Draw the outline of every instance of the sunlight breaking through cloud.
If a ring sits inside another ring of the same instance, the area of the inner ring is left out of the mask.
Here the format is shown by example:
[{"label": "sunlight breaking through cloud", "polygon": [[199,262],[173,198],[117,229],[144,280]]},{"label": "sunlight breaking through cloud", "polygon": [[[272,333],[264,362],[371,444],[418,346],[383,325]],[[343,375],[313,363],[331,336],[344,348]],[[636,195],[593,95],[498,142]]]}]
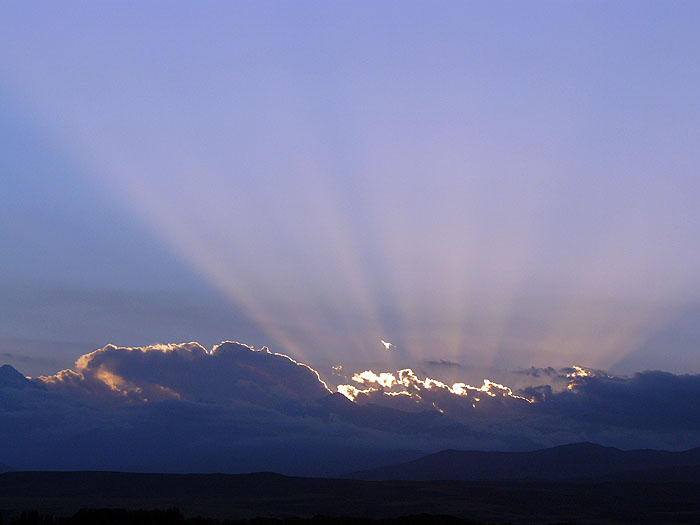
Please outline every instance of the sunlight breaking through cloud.
[{"label": "sunlight breaking through cloud", "polygon": [[[79,433],[121,416],[133,429],[145,424],[162,433],[162,425],[175,425],[183,415],[203,421],[204,434],[198,426],[191,434],[196,440],[227,427],[222,436],[237,435],[239,440],[257,441],[262,434],[286,441],[290,425],[303,425],[303,437],[337,431],[344,439],[381,439],[400,447],[422,446],[498,448],[548,446],[584,440],[629,447],[697,447],[698,434],[697,405],[700,394],[700,376],[675,375],[654,370],[625,377],[577,365],[563,368],[532,368],[516,371],[503,384],[487,378],[481,384],[437,379],[407,367],[393,372],[366,370],[345,374],[340,364],[334,367],[340,384],[335,392],[328,388],[313,368],[282,354],[230,341],[216,345],[210,350],[195,342],[130,348],[110,345],[80,357],[74,369],[22,382],[27,403],[35,407],[40,399],[51,414],[57,402],[68,417],[75,414],[75,431]],[[19,409],[6,412],[7,419],[0,429],[25,428],[11,423]],[[85,412],[99,411],[100,421],[84,424]],[[0,381],[0,392],[18,387]],[[22,401],[14,393],[4,401]],[[38,414],[27,410],[34,422]],[[65,432],[63,423],[56,431]]]},{"label": "sunlight breaking through cloud", "polygon": [[143,347],[118,347],[110,345],[82,356],[76,361],[75,370],[64,370],[56,374],[37,378],[41,384],[54,390],[66,393],[133,402],[172,400],[206,401],[227,403],[240,401],[270,404],[279,399],[291,399],[301,401],[312,401],[332,392],[315,369],[284,354],[272,352],[266,347],[259,349],[238,342],[226,341],[214,346],[210,351],[197,343],[159,344]]},{"label": "sunlight breaking through cloud", "polygon": [[[377,374],[370,370],[357,373],[352,376],[352,381],[366,388],[360,388],[351,384],[342,384],[337,387],[338,391],[353,401],[366,397],[383,396],[406,396],[419,402],[423,400],[424,392],[441,392],[455,396],[467,398],[475,404],[482,400],[482,395],[494,398],[499,397],[510,398],[532,403],[533,400],[516,394],[507,386],[485,379],[480,387],[473,386],[463,382],[458,382],[450,386],[438,380],[428,377],[424,379],[419,378],[411,368],[405,368],[394,373],[382,372]],[[441,409],[435,401],[430,401],[433,406],[439,410]]]}]

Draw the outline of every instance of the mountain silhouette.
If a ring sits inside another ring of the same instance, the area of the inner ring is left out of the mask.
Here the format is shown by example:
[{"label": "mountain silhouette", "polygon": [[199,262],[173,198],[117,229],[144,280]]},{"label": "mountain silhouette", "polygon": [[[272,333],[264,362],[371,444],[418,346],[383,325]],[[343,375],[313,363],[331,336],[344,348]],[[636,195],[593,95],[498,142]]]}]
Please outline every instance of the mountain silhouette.
[{"label": "mountain silhouette", "polygon": [[[601,478],[615,478],[622,474],[627,474],[631,480],[637,476],[643,480],[645,476],[654,479],[653,469],[687,467],[691,469],[682,476],[686,478],[693,475],[692,467],[700,466],[700,448],[679,452],[646,449],[625,451],[591,443],[578,443],[527,452],[503,452],[446,450],[408,462],[351,473],[346,477],[367,480],[463,480],[467,481],[484,480],[541,480],[556,481]],[[657,472],[656,476],[673,478],[673,471]]]},{"label": "mountain silhouette", "polygon": [[0,367],[0,388],[5,387],[19,389],[32,388],[36,388],[36,385],[10,365],[7,364]]}]

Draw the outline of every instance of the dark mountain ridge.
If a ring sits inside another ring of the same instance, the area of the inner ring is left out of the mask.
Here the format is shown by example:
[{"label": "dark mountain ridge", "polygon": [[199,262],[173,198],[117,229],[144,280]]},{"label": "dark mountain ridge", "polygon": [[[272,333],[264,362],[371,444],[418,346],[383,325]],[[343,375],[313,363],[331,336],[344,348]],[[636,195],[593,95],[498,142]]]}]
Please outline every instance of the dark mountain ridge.
[{"label": "dark mountain ridge", "polygon": [[408,462],[351,473],[347,477],[354,479],[375,480],[545,480],[553,481],[603,478],[617,474],[673,467],[692,467],[700,465],[700,447],[680,452],[646,449],[625,451],[591,443],[578,443],[526,452],[502,452],[446,450]]},{"label": "dark mountain ridge", "polygon": [[13,367],[7,364],[0,366],[0,387],[7,387],[19,389],[32,388],[36,388],[36,385],[32,381],[28,379]]}]

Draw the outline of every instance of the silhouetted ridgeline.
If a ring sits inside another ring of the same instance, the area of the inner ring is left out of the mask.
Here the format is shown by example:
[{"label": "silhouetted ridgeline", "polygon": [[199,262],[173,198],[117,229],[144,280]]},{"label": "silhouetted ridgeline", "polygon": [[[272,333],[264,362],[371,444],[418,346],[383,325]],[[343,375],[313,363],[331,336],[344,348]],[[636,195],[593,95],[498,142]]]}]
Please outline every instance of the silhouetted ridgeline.
[{"label": "silhouetted ridgeline", "polygon": [[507,452],[447,450],[411,461],[348,474],[349,478],[371,480],[560,480],[604,479],[647,480],[671,481],[675,480],[700,481],[700,448],[679,452],[656,450],[625,450],[588,443],[573,444],[527,452]]}]

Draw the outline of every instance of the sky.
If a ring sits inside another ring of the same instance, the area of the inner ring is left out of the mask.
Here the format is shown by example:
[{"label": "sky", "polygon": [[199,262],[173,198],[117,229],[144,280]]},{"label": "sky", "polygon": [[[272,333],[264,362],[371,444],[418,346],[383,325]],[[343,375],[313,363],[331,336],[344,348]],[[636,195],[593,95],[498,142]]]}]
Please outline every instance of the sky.
[{"label": "sky", "polygon": [[128,347],[197,341],[207,348],[227,339],[267,348],[313,366],[333,388],[364,370],[394,372],[408,366],[442,380],[481,383],[485,374],[504,382],[522,369],[578,366],[627,375],[648,370],[700,374],[700,176],[700,34],[700,8],[696,2],[495,2],[61,2],[3,2],[0,11],[0,360],[33,377],[71,368],[78,357],[110,344]]}]

